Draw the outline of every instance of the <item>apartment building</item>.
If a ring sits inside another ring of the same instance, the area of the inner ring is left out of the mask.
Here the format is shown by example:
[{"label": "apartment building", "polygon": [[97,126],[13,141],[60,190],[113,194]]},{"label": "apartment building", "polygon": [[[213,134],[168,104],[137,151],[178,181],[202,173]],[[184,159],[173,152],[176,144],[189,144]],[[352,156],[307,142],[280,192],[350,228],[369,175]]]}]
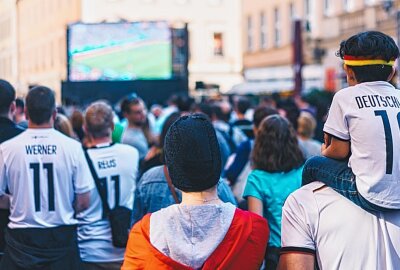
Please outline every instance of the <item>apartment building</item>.
[{"label": "apartment building", "polygon": [[[257,0],[242,0],[243,64],[245,83],[235,86],[232,92],[241,92],[266,93],[285,90],[290,90],[294,89],[293,52],[292,46],[293,38],[293,20],[300,20],[302,24],[303,50],[304,59],[303,76],[303,91],[315,88],[335,90],[343,86],[343,79],[342,62],[335,55],[341,40],[345,39],[358,32],[373,29],[385,32],[396,39],[396,25],[395,16],[387,13],[383,7],[384,1],[378,0],[271,0],[267,1]],[[392,3],[392,12],[399,8],[399,0]]]}]

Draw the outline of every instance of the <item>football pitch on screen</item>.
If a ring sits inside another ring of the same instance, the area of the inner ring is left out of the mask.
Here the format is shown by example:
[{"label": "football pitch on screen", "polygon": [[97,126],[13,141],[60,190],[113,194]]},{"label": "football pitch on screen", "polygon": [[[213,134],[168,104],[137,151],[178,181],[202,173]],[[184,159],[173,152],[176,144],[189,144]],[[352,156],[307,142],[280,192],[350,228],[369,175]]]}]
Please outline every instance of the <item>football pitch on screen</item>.
[{"label": "football pitch on screen", "polygon": [[118,46],[106,48],[97,51],[92,54],[87,54],[83,56],[76,54],[73,61],[73,66],[82,66],[85,70],[89,71],[94,69],[99,70],[104,74],[104,77],[111,77],[114,79],[126,79],[127,74],[134,74],[135,78],[140,79],[146,79],[167,78],[171,77],[172,68],[171,59],[171,45],[168,43],[154,43],[141,46]]}]

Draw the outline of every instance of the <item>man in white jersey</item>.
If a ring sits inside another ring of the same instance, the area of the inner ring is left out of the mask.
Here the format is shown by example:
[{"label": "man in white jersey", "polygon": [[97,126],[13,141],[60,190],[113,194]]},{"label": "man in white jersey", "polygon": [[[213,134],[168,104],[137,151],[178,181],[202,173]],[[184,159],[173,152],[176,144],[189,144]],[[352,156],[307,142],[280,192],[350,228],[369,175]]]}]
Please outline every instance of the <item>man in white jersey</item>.
[{"label": "man in white jersey", "polygon": [[[28,121],[28,130],[0,145],[0,198],[9,197],[10,205],[10,220],[6,234],[6,241],[7,245],[0,269],[58,269],[80,269],[81,265],[77,242],[75,214],[84,210],[89,206],[90,192],[95,187],[80,144],[76,141],[67,137],[52,128],[56,114],[54,94],[48,87],[39,86],[32,89],[26,97],[26,114]],[[9,195],[4,193],[8,187]]]},{"label": "man in white jersey", "polygon": [[282,248],[278,270],[294,270],[300,269],[307,270],[314,270],[316,263],[321,270],[328,269],[353,269],[374,270],[379,269],[392,270],[399,269],[400,263],[400,211],[378,212],[367,212],[327,186],[320,182],[314,182],[292,193],[285,202],[282,215]]},{"label": "man in white jersey", "polygon": [[[97,102],[89,106],[85,115],[85,125],[84,127],[88,141],[88,155],[91,161],[99,179],[102,183],[101,187],[105,187],[108,200],[107,202],[111,210],[118,205],[132,210],[139,158],[138,151],[132,146],[121,144],[113,144],[111,136],[114,127],[113,120],[113,112],[110,106],[102,102]],[[111,233],[110,222],[104,214],[101,198],[97,188],[91,195],[89,208],[78,215],[79,222],[78,233],[79,245],[81,257],[85,265],[85,270],[93,270],[108,269],[106,270],[120,269],[122,264],[125,248],[118,248],[113,246]]]}]

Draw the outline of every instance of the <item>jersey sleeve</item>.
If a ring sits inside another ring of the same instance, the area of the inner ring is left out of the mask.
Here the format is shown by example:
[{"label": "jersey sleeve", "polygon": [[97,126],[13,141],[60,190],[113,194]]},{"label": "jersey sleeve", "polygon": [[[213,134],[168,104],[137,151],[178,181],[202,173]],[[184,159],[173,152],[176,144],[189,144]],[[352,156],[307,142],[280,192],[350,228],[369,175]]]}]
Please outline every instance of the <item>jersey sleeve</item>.
[{"label": "jersey sleeve", "polygon": [[95,187],[95,184],[88,165],[86,160],[84,156],[83,148],[79,148],[78,153],[76,159],[77,159],[74,177],[74,189],[76,194],[82,194],[87,192],[91,190]]},{"label": "jersey sleeve", "polygon": [[345,102],[343,99],[348,98],[339,92],[334,96],[329,112],[328,117],[323,130],[327,133],[332,135],[342,140],[350,140],[349,128],[345,113],[341,105]]},{"label": "jersey sleeve", "polygon": [[260,181],[259,177],[257,177],[253,171],[249,174],[245,188],[243,194],[243,198],[246,198],[250,196],[254,197],[262,201],[263,201],[263,197],[261,189]]},{"label": "jersey sleeve", "polygon": [[3,154],[1,148],[0,149],[0,196],[4,195],[6,192],[7,182],[6,173],[6,169],[3,157]]},{"label": "jersey sleeve", "polygon": [[312,191],[300,189],[289,196],[284,205],[282,212],[281,243],[282,248],[281,253],[300,252],[315,254],[316,249],[314,240],[315,238],[315,229],[317,226],[318,218],[315,200],[312,196]]}]

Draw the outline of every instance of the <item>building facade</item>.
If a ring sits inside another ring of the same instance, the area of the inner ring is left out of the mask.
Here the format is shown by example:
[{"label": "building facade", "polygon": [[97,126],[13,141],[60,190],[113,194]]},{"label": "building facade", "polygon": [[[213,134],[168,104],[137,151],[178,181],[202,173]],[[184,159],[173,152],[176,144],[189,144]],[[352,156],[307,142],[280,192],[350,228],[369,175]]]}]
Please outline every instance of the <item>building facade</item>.
[{"label": "building facade", "polygon": [[61,81],[66,79],[67,68],[66,37],[67,24],[73,22],[80,20],[81,14],[81,0],[19,0],[16,5],[18,21],[17,34],[18,32],[18,89],[20,94],[24,95],[29,88],[35,85],[40,84],[48,86],[55,90],[58,102],[61,100]]},{"label": "building facade", "polygon": [[[358,32],[368,30],[376,30],[385,32],[396,39],[396,27],[395,16],[386,13],[383,7],[383,1],[377,0],[273,0],[266,1],[257,0],[242,0],[243,63],[244,75],[246,82],[233,88],[234,92],[246,93],[244,92],[267,93],[285,90],[290,90],[294,88],[293,78],[294,74],[293,67],[293,21],[297,19],[302,21],[303,53],[304,64],[303,71],[303,92],[313,88],[336,90],[343,86],[343,80],[342,61],[334,55],[341,41]],[[393,11],[399,8],[398,0],[393,3]]]},{"label": "building facade", "polygon": [[113,22],[122,20],[131,21],[145,21],[164,20],[172,24],[188,23],[190,56],[189,63],[189,88],[194,89],[197,82],[219,85],[222,92],[229,90],[232,86],[242,81],[241,71],[242,67],[241,46],[241,4],[240,0],[110,0],[82,0],[82,21],[90,23],[106,21]]},{"label": "building facade", "polygon": [[16,85],[18,81],[18,65],[17,56],[18,52],[17,33],[17,18],[15,1],[11,0],[4,0],[0,2],[0,67],[0,78],[4,78],[10,81],[14,85]]}]

